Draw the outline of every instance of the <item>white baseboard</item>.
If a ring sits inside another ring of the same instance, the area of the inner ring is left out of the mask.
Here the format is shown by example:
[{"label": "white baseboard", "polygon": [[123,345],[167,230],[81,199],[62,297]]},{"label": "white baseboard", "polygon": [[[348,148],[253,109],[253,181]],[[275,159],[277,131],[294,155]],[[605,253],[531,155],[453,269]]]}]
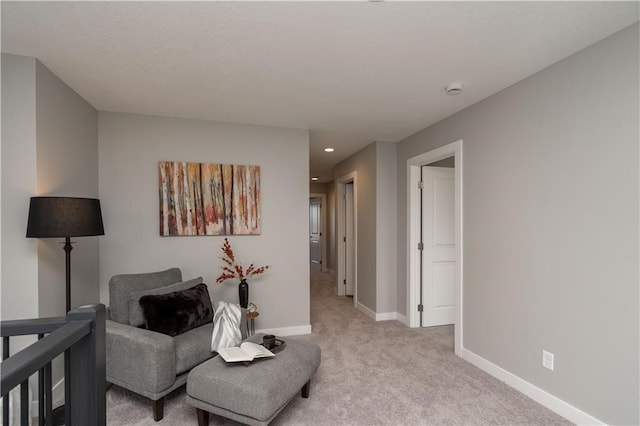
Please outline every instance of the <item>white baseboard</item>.
[{"label": "white baseboard", "polygon": [[255,333],[259,333],[272,334],[278,336],[291,336],[300,335],[311,334],[311,325],[306,325],[302,326],[298,326],[277,328],[257,329]]},{"label": "white baseboard", "polygon": [[376,313],[376,321],[383,321],[396,320],[397,318],[397,313],[395,312],[389,312],[385,313]]},{"label": "white baseboard", "polygon": [[368,317],[375,321],[382,321],[397,320],[404,324],[408,326],[409,322],[407,317],[397,312],[376,313],[361,303],[357,303],[356,308],[363,313]]},{"label": "white baseboard", "polygon": [[358,310],[374,321],[376,321],[376,313],[364,305],[357,301],[356,308]]},{"label": "white baseboard", "polygon": [[397,320],[406,326],[409,327],[409,319],[407,316],[397,313],[396,314],[396,320]]},{"label": "white baseboard", "polygon": [[461,357],[467,361],[510,386],[526,395],[535,401],[561,416],[578,425],[605,425],[605,423],[597,419],[575,407],[504,369],[496,365],[476,354],[462,347],[461,352]]}]

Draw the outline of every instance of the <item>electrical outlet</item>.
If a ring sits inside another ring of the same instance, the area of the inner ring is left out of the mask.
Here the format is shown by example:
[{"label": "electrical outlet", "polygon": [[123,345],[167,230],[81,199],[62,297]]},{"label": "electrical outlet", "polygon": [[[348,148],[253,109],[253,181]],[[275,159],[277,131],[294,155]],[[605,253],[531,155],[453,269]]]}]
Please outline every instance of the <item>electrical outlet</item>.
[{"label": "electrical outlet", "polygon": [[544,350],[542,352],[542,366],[552,371],[554,370],[554,354]]}]

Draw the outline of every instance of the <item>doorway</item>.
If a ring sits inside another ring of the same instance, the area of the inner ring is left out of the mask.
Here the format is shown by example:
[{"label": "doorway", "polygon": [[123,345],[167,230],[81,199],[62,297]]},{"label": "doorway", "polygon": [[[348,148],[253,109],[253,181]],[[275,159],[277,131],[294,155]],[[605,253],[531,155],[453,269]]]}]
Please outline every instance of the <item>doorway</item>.
[{"label": "doorway", "polygon": [[311,193],[309,200],[309,230],[310,270],[315,271],[327,272],[327,249],[325,233],[326,223],[326,216],[325,212],[326,200],[326,194],[320,193]]},{"label": "doorway", "polygon": [[455,185],[453,157],[448,157],[452,160],[450,167],[436,166],[442,164],[445,160],[427,165],[421,167],[421,230],[420,249],[421,253],[420,298],[419,303],[420,327],[427,327],[449,325],[455,322],[454,316],[455,273],[454,199]]},{"label": "doorway", "polygon": [[357,303],[357,284],[358,280],[357,267],[357,254],[358,250],[357,245],[357,175],[355,171],[336,180],[337,208],[337,258],[338,264],[337,287],[339,296],[353,296],[353,303],[355,307]]},{"label": "doorway", "polygon": [[408,277],[407,300],[407,311],[410,327],[420,327],[421,290],[421,267],[422,253],[420,249],[421,231],[420,227],[422,219],[420,193],[421,167],[453,156],[455,163],[453,189],[454,194],[453,221],[453,236],[455,248],[453,250],[455,265],[449,273],[453,280],[454,342],[455,352],[458,356],[462,347],[463,327],[463,240],[462,236],[463,172],[463,141],[460,140],[411,158],[407,159],[407,209],[408,213],[407,236]]},{"label": "doorway", "polygon": [[353,182],[347,182],[344,187],[345,191],[344,215],[345,227],[345,234],[343,239],[345,258],[345,275],[344,282],[345,296],[354,296],[355,266],[355,250],[354,225],[355,221],[354,210],[354,186]]}]

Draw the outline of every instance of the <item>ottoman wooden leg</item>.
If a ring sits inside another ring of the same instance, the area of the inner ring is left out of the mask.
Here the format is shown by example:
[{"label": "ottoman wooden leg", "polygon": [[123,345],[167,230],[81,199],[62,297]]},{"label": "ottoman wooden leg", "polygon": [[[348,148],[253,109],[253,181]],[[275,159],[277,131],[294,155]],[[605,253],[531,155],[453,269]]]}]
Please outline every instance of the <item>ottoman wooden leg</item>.
[{"label": "ottoman wooden leg", "polygon": [[303,398],[307,398],[309,397],[310,383],[310,379],[303,387],[301,391],[301,395]]},{"label": "ottoman wooden leg", "polygon": [[209,424],[209,412],[198,408],[196,408],[197,413],[198,425],[199,426],[208,426]]},{"label": "ottoman wooden leg", "polygon": [[156,422],[161,420],[163,419],[164,411],[164,407],[165,397],[161,397],[161,398],[155,401],[153,401],[153,413],[154,419]]}]

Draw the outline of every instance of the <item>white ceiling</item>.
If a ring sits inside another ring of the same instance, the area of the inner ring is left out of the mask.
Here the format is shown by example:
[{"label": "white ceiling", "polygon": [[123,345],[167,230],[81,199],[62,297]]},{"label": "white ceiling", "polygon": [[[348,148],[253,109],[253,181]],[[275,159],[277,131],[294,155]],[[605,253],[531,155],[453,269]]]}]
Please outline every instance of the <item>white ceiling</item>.
[{"label": "white ceiling", "polygon": [[[639,2],[180,2],[1,2],[2,52],[36,57],[97,109],[103,110],[310,129],[310,173],[330,182],[334,164],[374,141],[396,142],[638,21]],[[446,96],[443,87],[454,81],[464,82],[465,91],[457,97]],[[330,155],[321,150],[328,145],[337,149]]]}]

